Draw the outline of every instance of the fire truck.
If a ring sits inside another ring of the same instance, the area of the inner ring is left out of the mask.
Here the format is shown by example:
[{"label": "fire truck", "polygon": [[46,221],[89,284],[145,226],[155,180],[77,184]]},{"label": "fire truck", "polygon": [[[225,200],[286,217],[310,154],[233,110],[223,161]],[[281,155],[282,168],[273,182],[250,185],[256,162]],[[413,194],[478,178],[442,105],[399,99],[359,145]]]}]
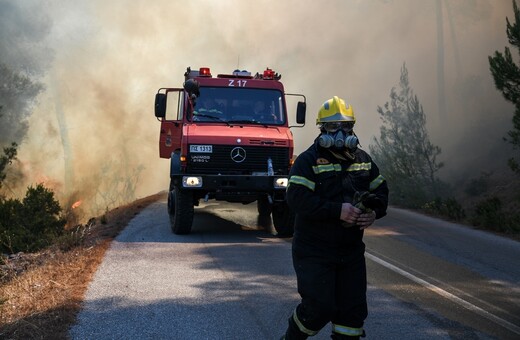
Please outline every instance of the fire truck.
[{"label": "fire truck", "polygon": [[[189,66],[185,73],[183,86],[179,88],[159,88],[155,98],[155,115],[160,122],[159,154],[161,158],[170,159],[170,180],[167,205],[172,232],[176,234],[187,234],[191,232],[194,215],[194,207],[199,205],[200,200],[206,201],[210,199],[247,204],[256,202],[259,215],[272,217],[272,225],[280,237],[292,236],[294,229],[294,215],[286,205],[286,190],[288,183],[288,176],[293,160],[294,141],[290,128],[305,126],[306,99],[303,94],[287,94],[280,80],[281,75],[268,68],[260,73],[236,70],[228,74],[212,75],[210,68],[204,67],[193,71]],[[296,124],[290,127],[285,96],[299,96],[296,108]]]}]

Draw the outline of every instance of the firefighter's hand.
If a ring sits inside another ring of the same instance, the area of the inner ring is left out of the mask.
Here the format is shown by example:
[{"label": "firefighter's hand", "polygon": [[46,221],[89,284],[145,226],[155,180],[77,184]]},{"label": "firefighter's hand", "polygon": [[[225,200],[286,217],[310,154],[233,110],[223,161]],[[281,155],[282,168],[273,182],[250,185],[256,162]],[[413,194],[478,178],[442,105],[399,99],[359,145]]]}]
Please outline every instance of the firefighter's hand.
[{"label": "firefighter's hand", "polygon": [[372,225],[375,220],[377,214],[373,211],[369,212],[368,212],[360,214],[357,220],[356,224],[359,228],[361,230],[365,229],[371,225]]},{"label": "firefighter's hand", "polygon": [[341,220],[353,225],[357,223],[358,222],[358,218],[360,215],[362,211],[351,204],[349,203],[343,203],[342,205],[340,218]]}]

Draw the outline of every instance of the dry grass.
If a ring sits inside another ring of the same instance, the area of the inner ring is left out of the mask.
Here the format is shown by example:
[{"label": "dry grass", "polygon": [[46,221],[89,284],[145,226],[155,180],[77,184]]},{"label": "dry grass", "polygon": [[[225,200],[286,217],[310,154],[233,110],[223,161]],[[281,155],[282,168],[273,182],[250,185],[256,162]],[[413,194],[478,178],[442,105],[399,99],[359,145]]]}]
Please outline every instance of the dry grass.
[{"label": "dry grass", "polygon": [[162,198],[164,194],[156,194],[108,212],[101,220],[106,220],[105,224],[96,222],[88,236],[88,240],[80,247],[76,247],[69,251],[49,250],[31,256],[32,260],[24,264],[23,273],[3,275],[3,281],[0,285],[0,339],[68,339],[68,328],[75,322],[76,315],[79,310],[85,292],[111,241],[128,223],[133,217],[148,205]]}]

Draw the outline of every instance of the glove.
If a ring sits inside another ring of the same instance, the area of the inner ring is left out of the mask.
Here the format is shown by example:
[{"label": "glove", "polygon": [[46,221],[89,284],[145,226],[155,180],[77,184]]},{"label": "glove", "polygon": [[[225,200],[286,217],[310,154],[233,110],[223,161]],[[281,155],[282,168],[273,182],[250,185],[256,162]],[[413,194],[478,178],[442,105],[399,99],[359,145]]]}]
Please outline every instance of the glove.
[{"label": "glove", "polygon": [[371,212],[372,210],[370,207],[371,200],[372,201],[377,198],[376,195],[372,194],[367,191],[361,192],[356,191],[353,198],[353,205],[364,213]]}]

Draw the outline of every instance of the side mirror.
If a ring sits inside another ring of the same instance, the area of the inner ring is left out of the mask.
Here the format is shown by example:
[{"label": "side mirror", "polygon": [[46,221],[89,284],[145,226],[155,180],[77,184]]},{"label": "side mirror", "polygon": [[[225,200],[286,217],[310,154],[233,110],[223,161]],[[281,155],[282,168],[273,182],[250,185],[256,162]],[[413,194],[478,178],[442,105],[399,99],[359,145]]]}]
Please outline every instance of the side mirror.
[{"label": "side mirror", "polygon": [[157,93],[155,97],[155,116],[158,118],[165,118],[166,114],[166,94],[162,93]]},{"label": "side mirror", "polygon": [[298,102],[297,107],[296,118],[296,122],[299,124],[305,124],[306,108],[306,102]]}]

